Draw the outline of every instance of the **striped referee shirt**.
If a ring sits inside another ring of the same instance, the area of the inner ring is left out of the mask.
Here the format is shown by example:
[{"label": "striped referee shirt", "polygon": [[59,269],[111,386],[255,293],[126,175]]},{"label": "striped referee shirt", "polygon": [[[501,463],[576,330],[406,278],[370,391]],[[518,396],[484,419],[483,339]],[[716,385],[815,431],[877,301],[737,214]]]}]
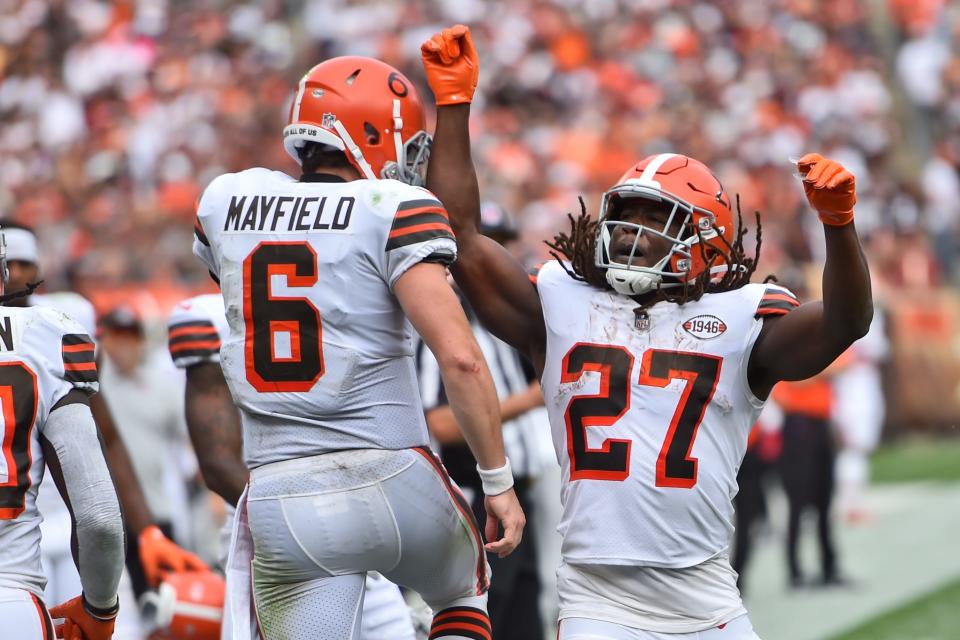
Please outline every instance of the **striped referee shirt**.
[{"label": "striped referee shirt", "polygon": [[[502,400],[512,395],[525,391],[534,377],[531,369],[525,367],[523,359],[517,351],[493,335],[483,327],[465,301],[461,298],[471,328],[490,370],[496,389],[498,398]],[[538,463],[534,455],[536,451],[534,430],[539,426],[530,411],[502,424],[502,428],[505,450],[517,479],[536,476]],[[425,412],[449,404],[445,391],[436,359],[422,340],[418,340],[415,353],[422,402]],[[442,447],[441,454],[445,465],[453,478],[459,483],[473,486],[479,483],[474,458],[465,444]]]}]

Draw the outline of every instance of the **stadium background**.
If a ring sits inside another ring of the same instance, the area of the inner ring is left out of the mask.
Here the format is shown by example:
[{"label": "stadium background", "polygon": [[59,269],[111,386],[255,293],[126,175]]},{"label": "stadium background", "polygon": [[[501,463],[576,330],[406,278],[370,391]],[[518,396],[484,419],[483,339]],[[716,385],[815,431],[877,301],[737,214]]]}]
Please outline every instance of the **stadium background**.
[{"label": "stadium background", "polygon": [[[293,85],[306,68],[328,57],[347,53],[378,57],[404,70],[428,96],[417,48],[433,31],[457,21],[472,25],[483,68],[472,122],[483,196],[512,212],[522,232],[516,251],[531,262],[548,258],[541,241],[563,225],[582,194],[593,211],[601,194],[637,156],[675,149],[711,164],[730,193],[739,193],[748,224],[755,209],[763,214],[762,274],[777,273],[782,281],[816,295],[822,246],[816,219],[808,211],[788,159],[813,149],[839,159],[858,176],[857,221],[873,272],[877,304],[886,311],[892,351],[884,371],[888,416],[869,500],[875,516],[870,524],[840,529],[842,558],[857,586],[830,595],[785,592],[776,520],[757,558],[749,607],[765,637],[812,639],[831,635],[896,608],[876,629],[924,618],[922,629],[888,637],[954,638],[960,615],[941,604],[960,597],[960,556],[940,533],[960,525],[960,302],[956,290],[960,272],[960,6],[943,0],[678,0],[348,1],[3,0],[0,11],[0,215],[37,228],[47,292],[71,288],[89,297],[103,314],[123,302],[139,310],[161,348],[164,315],[181,298],[214,288],[190,250],[194,202],[207,182],[218,174],[256,165],[295,172],[279,141]],[[888,631],[867,630],[847,637],[880,638]],[[927,601],[914,599],[950,584]]]}]

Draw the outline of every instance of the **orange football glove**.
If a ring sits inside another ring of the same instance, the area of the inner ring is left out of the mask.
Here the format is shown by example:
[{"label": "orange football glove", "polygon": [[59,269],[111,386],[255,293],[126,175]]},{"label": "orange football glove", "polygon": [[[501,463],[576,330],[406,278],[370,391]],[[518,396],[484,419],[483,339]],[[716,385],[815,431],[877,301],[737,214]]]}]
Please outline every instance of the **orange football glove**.
[{"label": "orange football glove", "polygon": [[197,556],[181,548],[167,538],[157,526],[151,525],[142,530],[138,536],[139,550],[139,555],[146,579],[151,586],[157,586],[166,572],[198,571],[205,572],[210,571],[209,567]]},{"label": "orange football glove", "polygon": [[806,154],[797,163],[798,170],[803,176],[803,184],[808,201],[813,208],[818,211],[821,221],[825,224],[833,226],[843,226],[853,221],[853,208],[856,202],[855,177],[839,163],[816,154]]},{"label": "orange football glove", "polygon": [[64,619],[63,623],[55,626],[56,637],[66,640],[111,640],[113,636],[116,618],[119,610],[119,603],[112,609],[107,611],[95,610],[85,601],[84,597],[80,595],[49,610],[51,617]]},{"label": "orange football glove", "polygon": [[428,82],[434,94],[437,105],[451,105],[471,102],[477,85],[479,70],[478,56],[468,26],[457,25],[434,35],[421,45],[421,55]]}]

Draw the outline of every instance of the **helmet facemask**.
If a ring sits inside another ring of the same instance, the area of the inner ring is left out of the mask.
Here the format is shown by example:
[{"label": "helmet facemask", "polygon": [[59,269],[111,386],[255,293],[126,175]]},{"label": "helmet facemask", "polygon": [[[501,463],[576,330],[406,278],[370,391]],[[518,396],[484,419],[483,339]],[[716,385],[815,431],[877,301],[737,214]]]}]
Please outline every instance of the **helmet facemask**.
[{"label": "helmet facemask", "polygon": [[[597,233],[595,263],[597,267],[605,270],[608,283],[619,293],[626,295],[641,295],[655,290],[685,286],[693,265],[693,252],[698,249],[695,245],[718,235],[714,225],[715,216],[709,211],[695,206],[667,192],[652,186],[628,183],[619,185],[608,191],[603,196]],[[615,199],[641,198],[669,206],[670,212],[662,228],[609,219]],[[644,234],[648,234],[670,241],[670,249],[653,266],[642,266],[633,264],[640,238]],[[611,244],[614,232],[618,227],[635,232],[633,245],[626,263],[614,261],[612,257]],[[697,222],[696,228],[690,223],[696,216]]]},{"label": "helmet facemask", "polygon": [[398,159],[403,159],[402,163],[390,161],[386,162],[381,173],[381,177],[387,179],[395,179],[413,186],[424,186],[426,182],[426,172],[429,160],[432,143],[432,137],[424,131],[418,131],[405,142],[400,142],[400,134],[397,130],[394,136]]}]

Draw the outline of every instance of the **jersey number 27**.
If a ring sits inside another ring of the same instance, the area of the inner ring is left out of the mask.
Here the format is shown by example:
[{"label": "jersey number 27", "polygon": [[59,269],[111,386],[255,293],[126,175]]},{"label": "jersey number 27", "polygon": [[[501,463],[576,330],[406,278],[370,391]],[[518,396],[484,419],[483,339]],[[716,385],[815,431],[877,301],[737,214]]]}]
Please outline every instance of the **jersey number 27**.
[{"label": "jersey number 27", "polygon": [[[600,389],[598,394],[576,396],[570,400],[565,415],[568,451],[571,465],[570,480],[587,479],[621,481],[629,476],[632,441],[623,439],[606,439],[600,448],[592,449],[588,446],[586,428],[591,427],[609,427],[629,411],[634,355],[622,346],[578,343],[563,358],[561,383],[574,383],[587,371],[600,372]],[[696,434],[718,382],[722,361],[720,357],[696,353],[651,349],[644,352],[637,384],[664,388],[674,379],[683,379],[685,383],[679,402],[673,415],[656,463],[655,485],[661,487],[690,488],[696,485],[698,460],[689,456]]]}]

